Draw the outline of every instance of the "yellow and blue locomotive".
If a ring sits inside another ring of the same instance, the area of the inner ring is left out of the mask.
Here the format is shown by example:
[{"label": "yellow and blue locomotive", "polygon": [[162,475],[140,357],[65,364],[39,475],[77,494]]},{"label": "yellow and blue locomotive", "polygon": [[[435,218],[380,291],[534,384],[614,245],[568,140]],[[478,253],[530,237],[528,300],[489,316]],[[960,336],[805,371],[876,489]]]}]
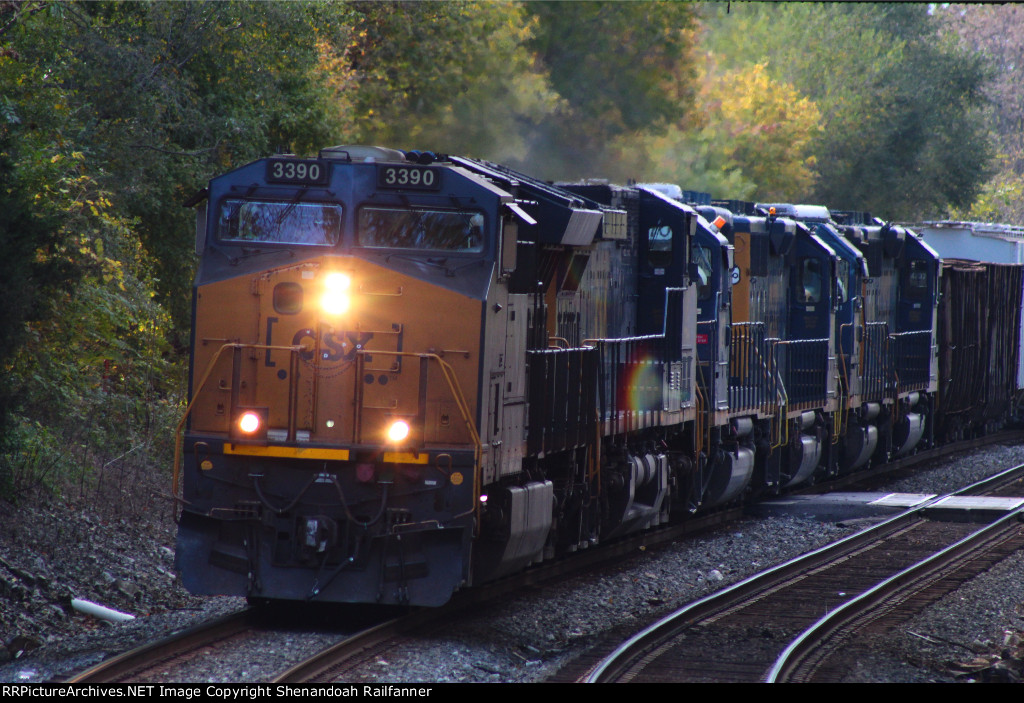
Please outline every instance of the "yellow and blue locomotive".
[{"label": "yellow and blue locomotive", "polygon": [[[603,207],[578,195],[482,162],[369,147],[341,147],[322,150],[316,160],[273,156],[211,180],[199,212],[190,395],[181,459],[182,500],[176,565],[191,592],[267,598],[438,605],[454,590],[667,518],[681,476],[692,476],[695,415],[693,328],[683,323],[695,301],[685,284],[689,241],[698,216],[693,210],[653,192],[627,189],[624,207]],[[650,294],[663,304],[645,317],[631,291],[637,269],[655,279]],[[652,238],[640,242],[635,234],[642,225]]]},{"label": "yellow and blue locomotive", "polygon": [[[576,550],[704,510],[844,473],[912,451],[967,417],[990,428],[999,423],[948,391],[964,381],[939,377],[939,259],[913,232],[874,222],[841,223],[824,208],[687,199],[673,186],[618,186],[599,181],[554,185],[482,160],[352,145],[323,149],[315,159],[276,155],[212,179],[198,207],[189,404],[175,465],[175,495],[181,499],[176,566],[190,592],[261,598],[439,606],[456,591]],[[994,353],[1016,368],[1017,347]],[[1018,270],[1013,293],[1019,311],[1021,281]]]},{"label": "yellow and blue locomotive", "polygon": [[514,263],[517,225],[530,220],[510,193],[465,169],[380,148],[324,149],[316,159],[277,157],[257,161],[211,181],[198,216],[199,269],[194,289],[194,318],[188,423],[183,442],[183,506],[178,535],[178,567],[189,590],[265,598],[439,604],[470,578],[469,555],[480,520],[483,470],[515,461],[518,446],[501,446],[502,422],[522,425],[510,411],[495,420],[495,404],[522,393],[521,359],[513,360],[515,319],[527,313],[510,305],[504,281]]}]

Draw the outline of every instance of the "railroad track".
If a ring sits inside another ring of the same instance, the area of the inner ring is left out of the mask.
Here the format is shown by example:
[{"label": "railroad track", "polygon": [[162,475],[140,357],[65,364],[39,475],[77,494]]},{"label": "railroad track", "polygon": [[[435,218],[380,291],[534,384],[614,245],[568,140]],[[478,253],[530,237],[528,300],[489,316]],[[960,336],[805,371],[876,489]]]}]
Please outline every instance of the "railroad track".
[{"label": "railroad track", "polygon": [[[774,662],[766,678],[767,682],[832,682],[842,680],[851,652],[847,647],[840,662],[835,656],[839,647],[867,625],[880,622],[890,626],[941,596],[978,571],[963,572],[969,562],[977,561],[989,567],[993,555],[1003,556],[1024,546],[1024,511],[1018,509],[944,549],[890,577],[843,604],[820,619],[799,635]],[[919,601],[912,610],[901,606],[912,602],[915,598]]]},{"label": "railroad track", "polygon": [[[402,638],[440,627],[457,612],[523,589],[580,572],[636,552],[637,548],[665,543],[727,522],[738,517],[741,511],[735,510],[705,516],[619,541],[601,549],[587,550],[562,561],[538,567],[487,586],[457,593],[450,607],[414,612],[405,617],[380,617],[371,626],[355,628],[336,645],[319,652],[273,679],[278,683],[326,682],[338,679],[366,660],[390,648]],[[109,659],[69,680],[81,683],[153,681],[160,673],[171,669],[203,652],[208,655],[245,637],[255,629],[268,627],[266,619],[251,609],[182,632],[168,638]],[[1009,484],[1011,493],[1022,494],[1023,475],[1010,478],[1008,474],[988,481]],[[941,450],[933,450],[912,458],[916,463],[941,456]],[[975,493],[992,489],[977,485],[969,489]]]},{"label": "railroad track", "polygon": [[237,658],[239,653],[255,650],[277,652],[270,658],[281,660],[276,670],[270,662],[270,672],[283,670],[293,663],[296,651],[291,644],[299,641],[298,651],[301,655],[303,647],[311,651],[320,651],[326,642],[351,640],[372,631],[383,623],[403,619],[395,614],[404,611],[394,608],[368,609],[334,604],[302,607],[289,603],[255,606],[202,623],[110,658],[67,679],[70,683],[163,683],[207,680],[211,661],[221,658]]},{"label": "railroad track", "polygon": [[250,631],[254,624],[254,612],[248,608],[187,629],[155,642],[128,651],[104,661],[68,679],[66,682],[88,684],[137,682],[158,675],[161,670],[169,669],[202,651],[221,645]]},{"label": "railroad track", "polygon": [[[595,682],[822,680],[838,680],[842,668],[828,664],[828,653],[835,650],[854,629],[913,612],[1024,545],[1023,509],[1019,507],[981,529],[969,522],[946,520],[945,506],[958,497],[1021,489],[1024,465],[968,487],[949,497],[938,498],[878,525],[745,580],[682,608],[628,640],[579,679]],[[844,658],[850,659],[850,649],[844,649]],[[968,561],[974,568],[959,568]]]}]

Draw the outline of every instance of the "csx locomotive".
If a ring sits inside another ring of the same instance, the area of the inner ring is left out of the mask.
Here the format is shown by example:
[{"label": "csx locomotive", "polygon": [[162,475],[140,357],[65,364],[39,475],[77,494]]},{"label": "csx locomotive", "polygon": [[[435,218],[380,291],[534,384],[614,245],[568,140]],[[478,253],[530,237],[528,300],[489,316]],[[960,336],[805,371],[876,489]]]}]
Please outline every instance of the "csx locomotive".
[{"label": "csx locomotive", "polygon": [[[314,159],[275,155],[214,178],[196,201],[199,268],[195,284],[189,404],[175,467],[175,495],[181,495],[176,567],[191,592],[285,599],[437,606],[458,590],[576,550],[704,510],[841,474],[999,424],[1016,394],[1017,337],[991,328],[1019,330],[1021,269],[962,264],[968,286],[996,285],[987,298],[1008,313],[996,323],[946,289],[939,257],[912,231],[856,213],[832,213],[821,207],[716,201],[669,186],[617,186],[601,182],[553,185],[486,161],[357,145],[325,149]],[[957,352],[973,343],[978,357],[1003,361],[975,366],[969,379],[958,378]],[[969,319],[971,341],[944,342],[943,335],[964,334]]]}]

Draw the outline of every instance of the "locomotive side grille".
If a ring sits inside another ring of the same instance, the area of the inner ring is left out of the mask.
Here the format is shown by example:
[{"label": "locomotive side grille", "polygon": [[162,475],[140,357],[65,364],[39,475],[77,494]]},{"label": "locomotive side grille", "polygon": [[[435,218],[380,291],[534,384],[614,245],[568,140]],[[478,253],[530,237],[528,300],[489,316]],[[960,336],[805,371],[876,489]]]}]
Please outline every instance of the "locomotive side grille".
[{"label": "locomotive side grille", "polygon": [[862,347],[863,360],[862,369],[862,395],[867,400],[879,400],[886,396],[888,384],[888,370],[890,365],[888,354],[888,324],[883,322],[868,322],[864,328],[864,341]]}]

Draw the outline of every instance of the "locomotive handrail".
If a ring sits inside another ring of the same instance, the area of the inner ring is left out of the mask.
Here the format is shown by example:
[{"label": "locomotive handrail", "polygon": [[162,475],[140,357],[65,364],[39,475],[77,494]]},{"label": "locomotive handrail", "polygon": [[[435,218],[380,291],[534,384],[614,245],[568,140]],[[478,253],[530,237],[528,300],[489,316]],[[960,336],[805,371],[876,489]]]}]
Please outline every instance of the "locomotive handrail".
[{"label": "locomotive handrail", "polygon": [[[704,440],[705,422],[708,418],[704,417],[707,410],[707,402],[699,385],[701,384],[694,382],[697,409],[695,420],[695,429],[694,433],[695,439],[695,466],[699,466],[700,457],[704,449]],[[698,363],[696,370],[697,374],[701,373]],[[708,421],[707,425],[711,425]]]},{"label": "locomotive handrail", "polygon": [[[810,389],[802,388],[803,392],[798,394],[794,401],[794,392],[786,386],[786,403],[798,406],[827,401],[828,364],[820,372],[820,376],[816,373],[812,379],[804,382],[803,386],[811,385]],[[803,349],[813,349],[819,346],[823,346],[827,360],[829,338],[816,338],[814,339],[782,340],[776,342],[776,350],[782,346],[796,351]],[[786,370],[791,370],[792,359],[787,353]],[[817,395],[818,388],[813,388],[813,384],[822,383],[821,394]],[[792,381],[788,372],[786,378]],[[809,397],[813,393],[815,397]]]},{"label": "locomotive handrail", "polygon": [[864,342],[861,346],[861,397],[868,401],[885,399],[890,380],[889,341],[888,322],[867,322],[864,327],[865,333]]},{"label": "locomotive handrail", "polygon": [[853,329],[855,323],[844,323],[840,326],[839,335],[840,344],[837,352],[839,357],[842,382],[839,389],[838,408],[836,413],[837,419],[834,428],[833,444],[838,444],[841,436],[845,432],[849,419],[849,410],[847,401],[852,395],[850,387],[850,376],[846,361],[847,355],[843,352],[842,345],[843,332],[846,328]]},{"label": "locomotive handrail", "polygon": [[908,392],[924,390],[928,387],[931,368],[931,355],[934,349],[932,342],[932,331],[928,329],[890,333],[889,338],[895,348],[893,367],[895,390],[895,397],[899,397],[902,385],[907,386],[901,390]]},{"label": "locomotive handrail", "polygon": [[[607,394],[610,411],[603,405],[599,408],[599,423],[613,423],[615,433],[632,431],[643,426],[642,413],[653,411],[659,412],[664,409],[664,393],[660,385],[657,391],[657,408],[651,407],[655,393],[652,387],[646,387],[640,402],[645,404],[644,408],[619,406],[620,396],[615,381],[621,372],[620,366],[629,366],[633,368],[650,364],[668,364],[663,353],[653,357],[642,356],[641,351],[648,348],[643,346],[644,343],[656,344],[666,338],[664,334],[653,334],[628,337],[612,338],[585,338],[577,349],[586,350],[597,350],[602,364],[610,375],[603,380],[599,380],[599,385]],[[604,356],[610,349],[611,359]],[[563,353],[572,350],[556,350]]]},{"label": "locomotive handrail", "polygon": [[214,354],[207,366],[196,387],[181,419],[177,425],[175,433],[174,460],[172,475],[172,497],[175,502],[179,502],[178,493],[180,478],[180,471],[182,440],[182,431],[194,405],[222,354],[228,349],[257,349],[271,351],[287,351],[294,354],[307,349],[301,345],[266,345],[234,342],[222,345]]},{"label": "locomotive handrail", "polygon": [[368,355],[401,356],[432,360],[436,361],[440,367],[451,392],[454,398],[475,446],[475,450],[479,453],[481,449],[481,439],[470,417],[469,407],[457,378],[452,367],[437,354],[433,353],[369,350],[364,349],[355,351],[358,356]]},{"label": "locomotive handrail", "polygon": [[[709,415],[714,412],[717,401],[714,391],[714,386],[709,384],[709,378],[714,378],[712,373],[705,375],[703,369],[706,367],[711,368],[718,360],[715,356],[716,352],[712,352],[707,360],[701,360],[699,350],[695,354],[695,385],[698,389],[702,387],[706,390],[706,411]],[[709,334],[709,338],[715,338],[717,321],[713,320],[696,322],[696,335]],[[713,349],[718,345],[710,345]],[[710,434],[710,421],[708,430]]]},{"label": "locomotive handrail", "polygon": [[778,348],[782,341],[778,338],[770,338],[766,341],[770,344],[772,368],[776,383],[776,405],[779,415],[776,424],[776,439],[771,446],[772,451],[787,444],[789,438],[787,416],[788,410],[788,395],[784,380],[780,374],[780,366],[778,360]]},{"label": "locomotive handrail", "polygon": [[615,343],[641,341],[655,340],[664,338],[664,335],[650,334],[652,335],[643,335],[626,337],[608,338],[588,338],[581,341],[580,347],[593,348],[599,344],[604,343]]},{"label": "locomotive handrail", "polygon": [[[765,323],[760,321],[732,323],[732,343],[730,347],[730,378],[740,378],[740,371],[753,372],[760,372],[760,384],[755,382],[753,386],[744,385],[734,386],[730,383],[728,387],[730,408],[742,410],[756,408],[764,413],[770,412],[773,404],[770,398],[773,380],[770,359],[765,357],[763,348],[770,339],[764,336]],[[739,364],[739,369],[734,368],[737,353],[746,357]],[[739,396],[745,387],[748,402],[744,403]],[[758,395],[749,403],[751,390]],[[736,393],[732,393],[734,388],[738,389]],[[733,401],[735,397],[736,402],[735,407]]]}]

